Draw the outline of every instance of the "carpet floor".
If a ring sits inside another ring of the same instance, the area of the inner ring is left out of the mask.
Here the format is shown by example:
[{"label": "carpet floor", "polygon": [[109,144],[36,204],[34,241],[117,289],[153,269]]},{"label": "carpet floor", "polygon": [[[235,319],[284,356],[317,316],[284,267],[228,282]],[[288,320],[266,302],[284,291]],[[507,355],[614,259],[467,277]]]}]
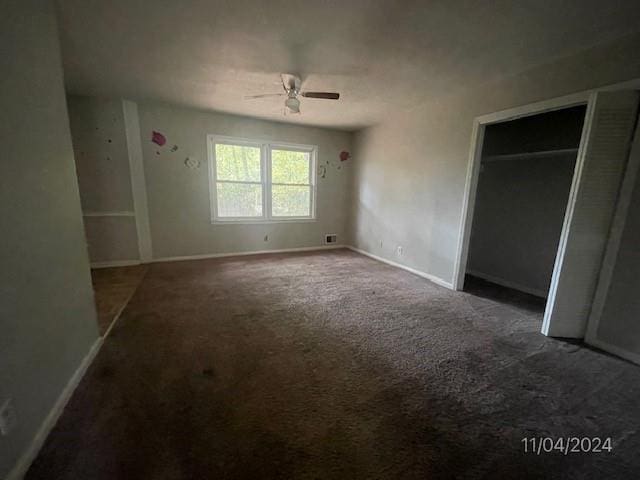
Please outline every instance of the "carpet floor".
[{"label": "carpet floor", "polygon": [[[487,299],[487,288],[476,293],[453,292],[411,274],[346,250],[297,254],[281,254],[153,264],[111,332],[28,473],[27,479],[266,479],[599,478],[638,478],[640,474],[640,437],[637,432],[640,416],[640,367],[584,347],[540,335],[541,313],[534,303]],[[612,437],[611,453],[525,453],[522,438]]]},{"label": "carpet floor", "polygon": [[101,336],[106,333],[111,325],[118,317],[126,305],[145,275],[147,269],[147,265],[135,265],[137,266],[114,267],[94,269],[91,272],[92,281],[98,318],[98,325]]}]

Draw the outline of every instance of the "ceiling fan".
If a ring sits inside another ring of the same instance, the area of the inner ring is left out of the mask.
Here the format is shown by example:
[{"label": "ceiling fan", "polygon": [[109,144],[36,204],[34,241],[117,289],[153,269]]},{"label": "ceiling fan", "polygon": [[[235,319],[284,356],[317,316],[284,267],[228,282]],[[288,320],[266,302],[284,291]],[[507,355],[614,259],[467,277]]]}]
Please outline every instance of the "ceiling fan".
[{"label": "ceiling fan", "polygon": [[246,99],[266,98],[267,97],[286,96],[284,106],[292,113],[300,113],[300,101],[297,96],[308,98],[338,100],[340,96],[340,93],[325,92],[319,92],[301,91],[301,80],[297,75],[289,74],[281,74],[282,85],[285,93],[272,93],[256,95],[245,96]]}]

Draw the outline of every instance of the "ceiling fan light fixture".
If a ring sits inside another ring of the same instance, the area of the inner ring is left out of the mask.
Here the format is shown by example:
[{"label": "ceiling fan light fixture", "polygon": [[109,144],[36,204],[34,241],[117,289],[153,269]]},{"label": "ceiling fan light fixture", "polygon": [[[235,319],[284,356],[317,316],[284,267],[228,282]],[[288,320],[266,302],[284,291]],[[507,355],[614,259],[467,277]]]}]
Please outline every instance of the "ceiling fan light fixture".
[{"label": "ceiling fan light fixture", "polygon": [[285,106],[293,113],[300,113],[300,101],[295,97],[288,97],[285,102]]},{"label": "ceiling fan light fixture", "polygon": [[284,103],[285,107],[283,114],[291,113],[296,114],[300,114],[300,101],[297,96],[307,97],[312,99],[337,100],[340,98],[340,94],[336,92],[327,92],[305,91],[301,90],[302,83],[300,77],[296,75],[283,73],[281,76],[282,85],[284,92],[278,93],[269,93],[245,96],[245,99],[255,99],[278,96],[287,96]]}]

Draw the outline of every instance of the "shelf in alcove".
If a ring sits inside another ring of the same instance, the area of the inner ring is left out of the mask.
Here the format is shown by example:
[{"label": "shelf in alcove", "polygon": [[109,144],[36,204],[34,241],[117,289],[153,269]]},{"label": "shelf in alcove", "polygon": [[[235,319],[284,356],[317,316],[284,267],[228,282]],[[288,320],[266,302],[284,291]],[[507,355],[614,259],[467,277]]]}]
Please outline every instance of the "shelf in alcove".
[{"label": "shelf in alcove", "polygon": [[511,154],[505,154],[489,155],[482,158],[482,162],[487,162],[511,160],[531,159],[573,154],[577,154],[579,148],[571,148],[567,149],[559,149],[542,151],[532,152],[526,152]]}]

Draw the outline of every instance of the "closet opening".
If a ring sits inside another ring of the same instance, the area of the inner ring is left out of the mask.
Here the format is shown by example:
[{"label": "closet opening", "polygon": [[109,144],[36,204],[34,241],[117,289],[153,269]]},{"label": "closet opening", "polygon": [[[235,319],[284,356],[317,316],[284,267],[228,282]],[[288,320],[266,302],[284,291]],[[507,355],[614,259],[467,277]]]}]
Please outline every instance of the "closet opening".
[{"label": "closet opening", "polygon": [[551,281],[573,180],[586,112],[586,104],[487,125],[484,134],[463,290],[520,307],[542,319]]}]

